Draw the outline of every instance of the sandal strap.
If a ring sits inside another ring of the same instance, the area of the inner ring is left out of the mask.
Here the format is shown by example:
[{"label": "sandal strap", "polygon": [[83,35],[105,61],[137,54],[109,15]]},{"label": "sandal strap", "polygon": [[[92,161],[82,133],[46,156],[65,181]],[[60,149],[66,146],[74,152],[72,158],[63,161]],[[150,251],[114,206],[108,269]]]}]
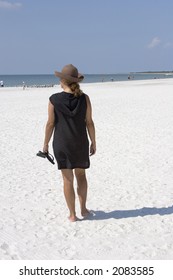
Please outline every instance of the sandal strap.
[{"label": "sandal strap", "polygon": [[46,155],[47,159],[53,164],[55,164],[53,155],[51,155],[51,154],[47,152]]}]

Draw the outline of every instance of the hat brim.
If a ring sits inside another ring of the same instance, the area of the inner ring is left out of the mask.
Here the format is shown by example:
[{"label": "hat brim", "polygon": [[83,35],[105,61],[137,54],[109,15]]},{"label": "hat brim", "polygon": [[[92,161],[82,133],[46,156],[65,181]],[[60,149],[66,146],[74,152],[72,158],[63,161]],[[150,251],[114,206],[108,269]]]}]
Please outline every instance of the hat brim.
[{"label": "hat brim", "polygon": [[84,78],[84,76],[82,74],[78,73],[78,77],[73,77],[69,75],[67,75],[61,72],[55,71],[55,76],[62,79],[65,79],[71,82],[77,82],[75,83],[81,82]]}]

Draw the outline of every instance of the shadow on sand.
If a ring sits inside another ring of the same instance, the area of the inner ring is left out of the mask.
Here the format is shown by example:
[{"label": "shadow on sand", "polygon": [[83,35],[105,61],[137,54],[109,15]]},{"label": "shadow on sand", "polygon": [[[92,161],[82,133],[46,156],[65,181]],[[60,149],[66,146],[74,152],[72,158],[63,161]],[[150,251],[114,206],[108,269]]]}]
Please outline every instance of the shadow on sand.
[{"label": "shadow on sand", "polygon": [[140,209],[128,210],[117,210],[109,212],[106,213],[106,212],[100,210],[96,211],[93,211],[92,209],[90,217],[87,219],[94,220],[104,220],[113,218],[116,219],[120,219],[137,217],[141,217],[153,215],[159,215],[163,216],[164,215],[168,215],[173,214],[173,206],[169,206],[169,207],[158,208],[152,207],[154,208],[145,207]]}]

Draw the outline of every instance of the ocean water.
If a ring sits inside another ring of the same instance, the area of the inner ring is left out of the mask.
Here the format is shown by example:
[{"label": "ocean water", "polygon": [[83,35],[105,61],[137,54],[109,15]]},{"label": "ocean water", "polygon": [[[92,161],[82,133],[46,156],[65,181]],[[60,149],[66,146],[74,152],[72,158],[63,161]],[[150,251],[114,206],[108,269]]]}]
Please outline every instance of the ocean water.
[{"label": "ocean water", "polygon": [[[173,73],[126,73],[122,74],[86,74],[84,75],[85,77],[82,83],[94,83],[99,82],[118,81],[126,81],[130,79],[137,80],[156,79],[173,78]],[[8,87],[15,86],[23,86],[23,82],[27,86],[52,86],[59,83],[59,79],[57,78],[53,75],[46,74],[42,74],[40,75],[0,75],[0,82],[1,80],[4,82],[4,86]]]}]

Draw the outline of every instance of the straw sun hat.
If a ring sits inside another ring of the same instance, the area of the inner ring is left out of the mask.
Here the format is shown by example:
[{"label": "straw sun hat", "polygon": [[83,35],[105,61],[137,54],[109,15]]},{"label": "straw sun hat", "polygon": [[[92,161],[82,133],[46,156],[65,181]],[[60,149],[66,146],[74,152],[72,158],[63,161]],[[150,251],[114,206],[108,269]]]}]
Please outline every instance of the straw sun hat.
[{"label": "straw sun hat", "polygon": [[68,81],[77,83],[83,80],[84,78],[84,76],[82,74],[78,73],[78,69],[74,66],[71,64],[67,64],[69,65],[64,66],[61,71],[62,72],[55,71],[55,76],[59,77],[59,78],[68,80]]}]

